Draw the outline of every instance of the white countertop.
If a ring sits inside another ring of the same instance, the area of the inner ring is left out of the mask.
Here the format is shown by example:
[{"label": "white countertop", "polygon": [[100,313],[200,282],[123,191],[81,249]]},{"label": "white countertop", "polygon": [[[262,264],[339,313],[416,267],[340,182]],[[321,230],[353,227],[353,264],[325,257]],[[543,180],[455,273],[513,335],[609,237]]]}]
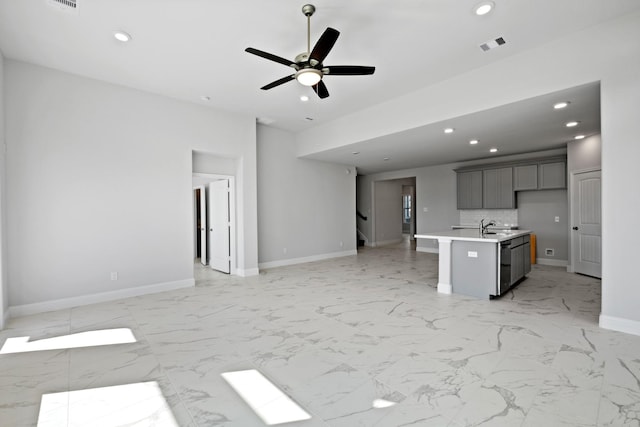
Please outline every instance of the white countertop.
[{"label": "white countertop", "polygon": [[507,240],[526,235],[532,232],[529,230],[508,230],[497,232],[494,234],[481,234],[477,228],[475,229],[458,229],[422,234],[416,234],[414,238],[435,239],[446,239],[468,241],[477,241],[491,243],[498,243]]},{"label": "white countertop", "polygon": [[[496,225],[494,226],[490,226],[489,225],[488,230],[494,231],[501,230],[516,230],[519,228],[518,225]],[[469,224],[467,225],[464,224],[460,225],[452,225],[451,228],[454,229],[478,229],[478,224]]]}]

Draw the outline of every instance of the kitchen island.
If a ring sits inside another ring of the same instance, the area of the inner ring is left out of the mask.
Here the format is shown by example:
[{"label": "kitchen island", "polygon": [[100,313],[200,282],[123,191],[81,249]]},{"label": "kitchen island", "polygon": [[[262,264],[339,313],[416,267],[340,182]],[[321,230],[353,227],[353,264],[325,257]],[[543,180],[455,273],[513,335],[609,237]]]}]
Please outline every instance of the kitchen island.
[{"label": "kitchen island", "polygon": [[486,299],[503,294],[513,285],[518,282],[528,274],[531,268],[530,257],[530,230],[513,230],[482,232],[478,229],[456,229],[446,231],[424,234],[415,234],[416,239],[434,239],[438,241],[439,249],[439,269],[438,292],[449,294],[454,292]]}]

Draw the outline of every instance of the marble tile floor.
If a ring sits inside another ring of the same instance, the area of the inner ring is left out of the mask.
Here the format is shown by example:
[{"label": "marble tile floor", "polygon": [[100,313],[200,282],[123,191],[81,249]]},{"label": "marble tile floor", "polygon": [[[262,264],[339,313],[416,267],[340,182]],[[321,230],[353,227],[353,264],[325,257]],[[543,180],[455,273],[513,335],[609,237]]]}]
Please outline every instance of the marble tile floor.
[{"label": "marble tile floor", "polygon": [[489,301],[436,293],[438,255],[412,251],[403,244],[379,248],[362,248],[356,256],[266,270],[256,277],[242,278],[224,275],[195,265],[197,287],[13,319],[0,334],[0,345],[12,337],[28,336],[34,341],[93,331],[130,328],[137,341],[129,343],[0,354],[0,426],[116,425],[157,426],[265,426],[262,421],[221,377],[221,373],[257,369],[312,416],[309,420],[282,424],[288,426],[640,426],[640,337],[600,329],[597,324],[600,307],[600,280],[568,273],[562,268],[535,265],[527,279],[503,297]]}]

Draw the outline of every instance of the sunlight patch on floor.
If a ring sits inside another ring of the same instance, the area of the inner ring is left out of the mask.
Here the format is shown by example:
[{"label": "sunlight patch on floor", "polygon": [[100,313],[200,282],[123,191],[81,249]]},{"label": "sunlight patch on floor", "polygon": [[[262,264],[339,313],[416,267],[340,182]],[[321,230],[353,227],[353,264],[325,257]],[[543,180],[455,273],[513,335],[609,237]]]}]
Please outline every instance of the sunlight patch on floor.
[{"label": "sunlight patch on floor", "polygon": [[42,395],[40,410],[37,427],[82,426],[102,427],[123,426],[139,426],[178,427],[176,420],[156,381],[131,384],[47,394]]},{"label": "sunlight patch on floor", "polygon": [[268,425],[274,425],[298,421],[307,420],[312,417],[277,387],[260,373],[256,370],[240,371],[223,373],[222,376],[230,385],[245,401],[264,422]]},{"label": "sunlight patch on floor", "polygon": [[43,339],[30,342],[29,336],[8,338],[0,350],[0,354],[18,353],[49,350],[53,350],[77,348],[132,343],[137,341],[130,328],[118,328],[116,329],[111,329],[90,331],[50,338]]}]

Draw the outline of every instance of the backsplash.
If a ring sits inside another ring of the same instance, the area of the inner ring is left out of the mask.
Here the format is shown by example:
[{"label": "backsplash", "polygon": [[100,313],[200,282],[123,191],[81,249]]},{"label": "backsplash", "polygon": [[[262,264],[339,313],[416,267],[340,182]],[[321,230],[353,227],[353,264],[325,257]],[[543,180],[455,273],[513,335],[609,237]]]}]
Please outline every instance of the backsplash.
[{"label": "backsplash", "polygon": [[482,219],[485,219],[485,223],[492,220],[496,222],[496,225],[503,226],[507,226],[518,225],[518,213],[517,209],[486,209],[482,210],[459,210],[460,216],[459,225],[478,225]]}]

